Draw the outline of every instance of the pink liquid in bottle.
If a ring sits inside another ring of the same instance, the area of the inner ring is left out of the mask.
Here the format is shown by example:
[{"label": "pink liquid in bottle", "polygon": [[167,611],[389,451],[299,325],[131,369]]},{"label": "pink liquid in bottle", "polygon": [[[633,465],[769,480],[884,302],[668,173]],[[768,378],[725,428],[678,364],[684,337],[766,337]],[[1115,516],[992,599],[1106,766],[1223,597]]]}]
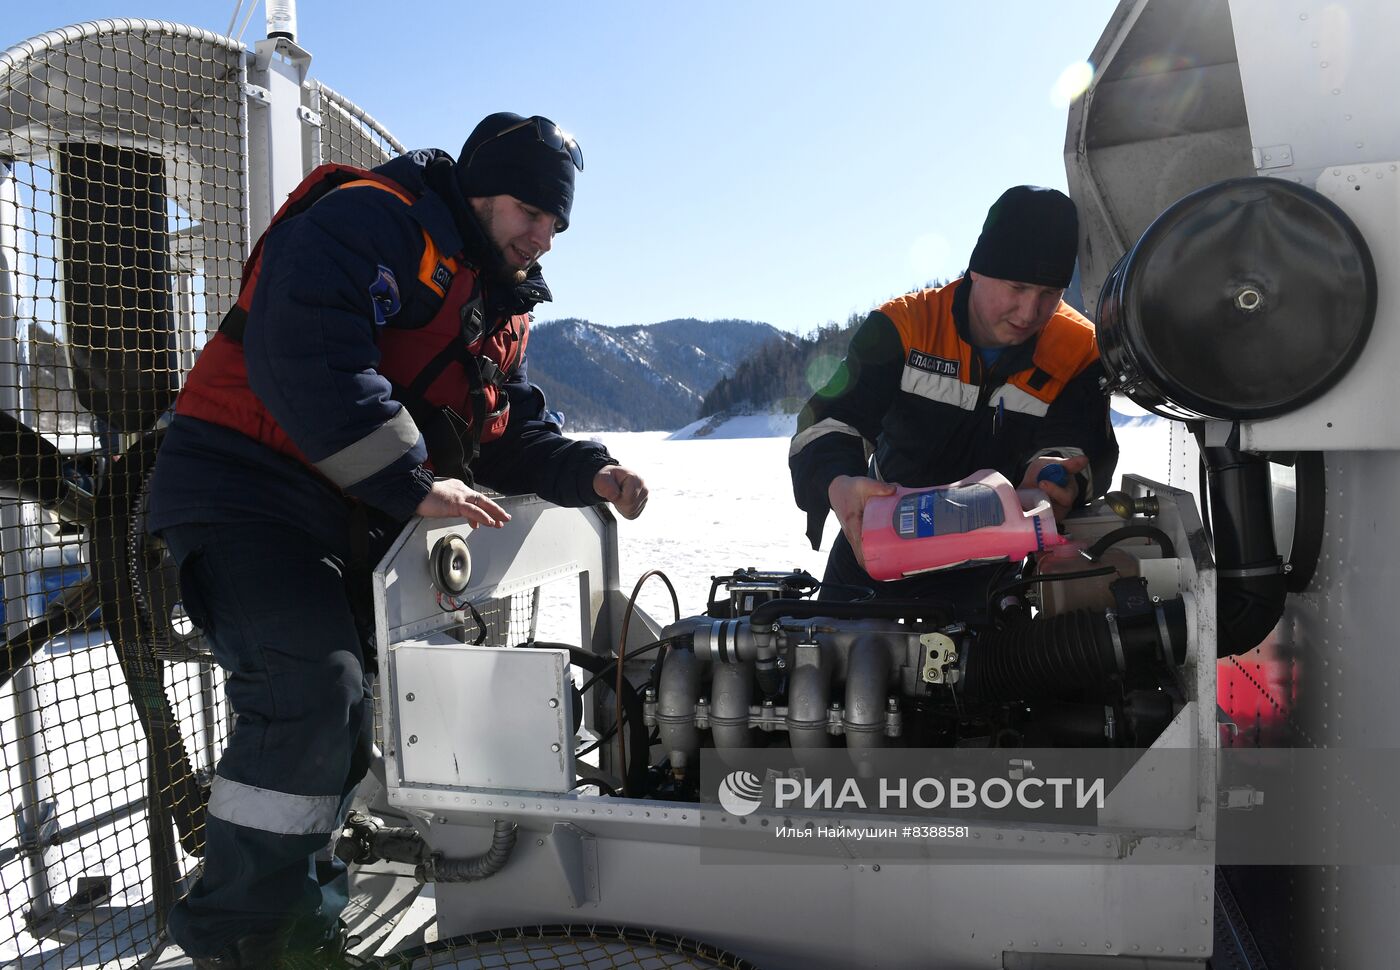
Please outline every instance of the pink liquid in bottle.
[{"label": "pink liquid in bottle", "polygon": [[984,470],[949,485],[926,488],[899,487],[894,495],[870,500],[863,511],[862,540],[866,569],[875,580],[892,580],[936,570],[1021,559],[1028,554],[1064,544],[1067,540],[1059,535],[1049,499],[1039,490],[1018,491],[1000,472]]}]

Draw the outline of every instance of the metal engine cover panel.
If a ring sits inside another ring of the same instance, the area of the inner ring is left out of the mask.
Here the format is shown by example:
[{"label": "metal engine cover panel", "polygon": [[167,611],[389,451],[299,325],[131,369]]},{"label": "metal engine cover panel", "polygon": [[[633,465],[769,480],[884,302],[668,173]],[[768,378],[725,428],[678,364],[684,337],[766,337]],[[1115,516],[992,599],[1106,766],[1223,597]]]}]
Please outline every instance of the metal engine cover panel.
[{"label": "metal engine cover panel", "polygon": [[573,786],[574,729],[568,655],[564,650],[527,648],[506,649],[463,645],[439,634],[426,640],[408,640],[394,647],[390,658],[394,727],[391,736],[397,739],[403,787],[434,786],[451,790],[490,789],[566,792]]}]

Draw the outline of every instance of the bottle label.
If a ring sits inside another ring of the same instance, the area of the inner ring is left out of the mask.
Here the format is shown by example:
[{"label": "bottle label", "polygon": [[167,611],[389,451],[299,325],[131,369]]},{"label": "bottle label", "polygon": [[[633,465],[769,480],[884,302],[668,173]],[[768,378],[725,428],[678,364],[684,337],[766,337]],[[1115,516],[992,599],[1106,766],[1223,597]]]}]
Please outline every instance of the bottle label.
[{"label": "bottle label", "polygon": [[975,484],[960,487],[933,489],[903,496],[895,506],[895,532],[900,538],[911,539],[966,533],[977,529],[1001,525],[1005,521],[1001,496],[989,485]]}]

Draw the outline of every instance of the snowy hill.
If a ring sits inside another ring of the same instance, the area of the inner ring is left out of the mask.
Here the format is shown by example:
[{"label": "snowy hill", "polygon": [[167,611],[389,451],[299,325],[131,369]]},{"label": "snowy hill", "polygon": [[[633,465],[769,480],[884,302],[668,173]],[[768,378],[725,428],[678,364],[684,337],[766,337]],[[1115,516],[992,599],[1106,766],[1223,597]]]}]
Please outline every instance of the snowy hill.
[{"label": "snowy hill", "polygon": [[548,407],[565,413],[568,431],[599,430],[671,430],[690,422],[699,411],[701,399],[719,380],[733,373],[739,362],[781,333],[768,324],[739,320],[702,321],[687,318],[642,326],[602,326],[583,320],[562,318],[531,327],[527,358],[529,379],[544,390]]},{"label": "snowy hill", "polygon": [[771,413],[733,415],[725,414],[709,416],[693,422],[667,436],[667,440],[758,438],[778,437],[789,438],[796,432],[797,414]]}]

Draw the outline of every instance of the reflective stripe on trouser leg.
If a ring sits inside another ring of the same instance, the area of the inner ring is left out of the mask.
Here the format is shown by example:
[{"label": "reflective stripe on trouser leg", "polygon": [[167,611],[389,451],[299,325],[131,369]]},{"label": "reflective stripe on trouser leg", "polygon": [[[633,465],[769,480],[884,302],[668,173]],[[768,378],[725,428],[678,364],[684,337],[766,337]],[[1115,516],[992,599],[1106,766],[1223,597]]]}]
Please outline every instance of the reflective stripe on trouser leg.
[{"label": "reflective stripe on trouser leg", "polygon": [[258,523],[177,527],[164,532],[178,560],[187,600],[195,599],[216,658],[229,674],[225,687],[236,722],[219,767],[208,824],[205,866],[201,879],[170,915],[170,934],[190,953],[210,956],[240,937],[295,924],[297,934],[313,934],[326,919],[312,860],[337,825],[340,804],[366,771],[371,721],[361,650],[338,560],[318,543],[293,529]]}]

